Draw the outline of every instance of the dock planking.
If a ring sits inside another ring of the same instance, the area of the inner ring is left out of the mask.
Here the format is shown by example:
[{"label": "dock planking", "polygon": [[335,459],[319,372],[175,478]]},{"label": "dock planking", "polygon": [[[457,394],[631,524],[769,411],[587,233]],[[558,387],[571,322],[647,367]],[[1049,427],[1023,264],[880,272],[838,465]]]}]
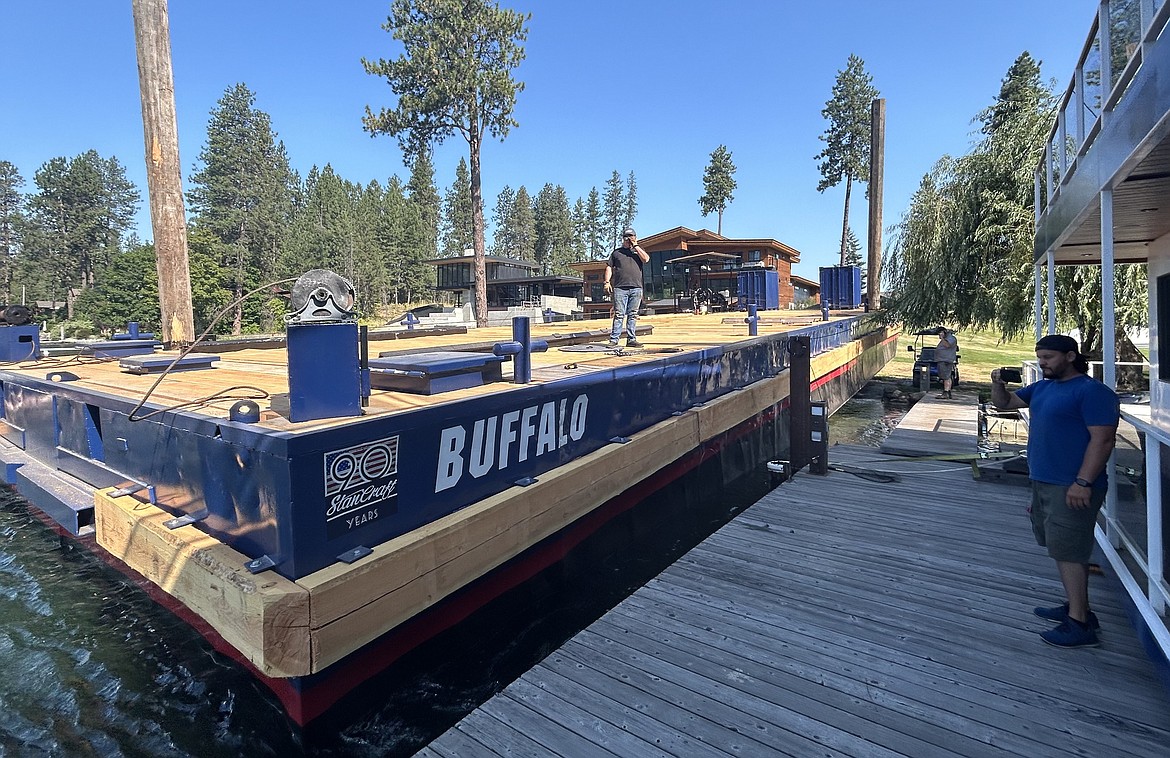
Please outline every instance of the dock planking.
[{"label": "dock planking", "polygon": [[767,755],[1158,756],[1170,742],[1170,701],[1126,618],[1124,594],[1113,576],[1093,576],[1090,593],[1102,626],[1101,648],[1064,651],[1044,645],[1036,633],[1049,628],[1030,609],[1056,603],[1062,594],[1052,561],[1033,542],[1025,514],[1027,492],[1011,485],[972,479],[969,467],[950,461],[924,461],[883,455],[873,448],[833,447],[829,460],[897,477],[882,483],[834,470],[826,478],[803,474],[769,494],[424,749],[419,755]]}]

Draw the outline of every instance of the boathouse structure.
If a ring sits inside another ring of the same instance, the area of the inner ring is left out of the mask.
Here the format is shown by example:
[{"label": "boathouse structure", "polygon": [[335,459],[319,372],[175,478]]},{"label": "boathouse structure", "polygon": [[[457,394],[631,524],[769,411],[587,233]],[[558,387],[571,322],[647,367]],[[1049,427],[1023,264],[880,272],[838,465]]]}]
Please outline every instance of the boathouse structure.
[{"label": "boathouse structure", "polygon": [[[1161,358],[1170,358],[1170,36],[1167,32],[1170,4],[1159,0],[1101,0],[1069,84],[1058,103],[1058,111],[1035,176],[1035,317],[1037,337],[1056,331],[1055,267],[1065,265],[1099,266],[1102,274],[1103,352],[1100,377],[1116,388],[1117,372],[1114,266],[1121,263],[1143,263],[1147,266],[1149,306],[1149,402],[1122,402],[1122,418],[1137,429],[1144,446],[1144,472],[1121,471],[1111,460],[1109,491],[1096,538],[1132,599],[1139,632],[1145,632],[1149,650],[1169,683],[1170,631],[1165,617],[1169,598],[1166,552],[1170,539],[1170,518],[1162,497],[1170,489],[1170,369],[1161,369]],[[1120,492],[1119,479],[1131,479],[1135,486]],[[1036,377],[1034,363],[1025,366]]]}]

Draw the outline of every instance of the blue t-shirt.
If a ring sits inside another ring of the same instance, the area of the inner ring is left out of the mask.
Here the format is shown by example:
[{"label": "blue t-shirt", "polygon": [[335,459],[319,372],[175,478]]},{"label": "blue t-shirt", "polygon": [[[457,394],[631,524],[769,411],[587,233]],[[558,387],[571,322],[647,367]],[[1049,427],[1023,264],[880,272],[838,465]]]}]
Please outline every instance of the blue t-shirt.
[{"label": "blue t-shirt", "polygon": [[[1090,439],[1089,426],[1117,426],[1120,417],[1119,398],[1112,389],[1086,375],[1082,374],[1063,381],[1044,379],[1017,390],[1015,394],[1029,405],[1029,424],[1028,459],[1030,478],[1037,481],[1061,485],[1071,485],[1077,477]],[[1094,488],[1106,486],[1107,475],[1104,469],[1093,482]]]}]

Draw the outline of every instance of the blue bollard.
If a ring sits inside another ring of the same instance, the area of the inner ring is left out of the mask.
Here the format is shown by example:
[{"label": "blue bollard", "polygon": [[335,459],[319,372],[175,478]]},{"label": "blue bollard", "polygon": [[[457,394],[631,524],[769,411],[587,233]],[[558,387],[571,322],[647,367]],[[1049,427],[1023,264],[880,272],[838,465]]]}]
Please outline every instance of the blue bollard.
[{"label": "blue bollard", "polygon": [[407,330],[412,330],[420,323],[420,319],[412,312],[408,311],[404,320]]},{"label": "blue bollard", "polygon": [[823,321],[829,321],[829,304],[826,302],[822,302],[822,306],[821,308]]},{"label": "blue bollard", "polygon": [[758,332],[758,323],[759,319],[757,313],[757,304],[748,304],[748,315],[743,321],[749,325],[749,336],[757,336]]},{"label": "blue bollard", "polygon": [[523,384],[531,383],[531,355],[532,351],[541,352],[548,350],[548,344],[546,340],[531,340],[530,321],[527,316],[518,316],[513,318],[513,341],[509,342],[496,343],[493,347],[493,354],[497,356],[514,355],[514,365],[513,369],[514,383]]},{"label": "blue bollard", "polygon": [[150,332],[145,332],[141,331],[139,322],[127,322],[127,333],[116,333],[112,335],[112,340],[153,340],[154,334]]}]

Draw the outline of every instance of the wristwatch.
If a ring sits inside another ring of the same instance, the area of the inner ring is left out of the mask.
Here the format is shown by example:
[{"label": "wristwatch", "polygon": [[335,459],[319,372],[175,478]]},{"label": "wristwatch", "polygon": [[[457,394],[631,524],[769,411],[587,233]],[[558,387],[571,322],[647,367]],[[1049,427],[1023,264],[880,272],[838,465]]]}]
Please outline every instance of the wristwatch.
[{"label": "wristwatch", "polygon": [[1091,487],[1091,482],[1079,477],[1074,480],[1074,484],[1087,488]]}]

